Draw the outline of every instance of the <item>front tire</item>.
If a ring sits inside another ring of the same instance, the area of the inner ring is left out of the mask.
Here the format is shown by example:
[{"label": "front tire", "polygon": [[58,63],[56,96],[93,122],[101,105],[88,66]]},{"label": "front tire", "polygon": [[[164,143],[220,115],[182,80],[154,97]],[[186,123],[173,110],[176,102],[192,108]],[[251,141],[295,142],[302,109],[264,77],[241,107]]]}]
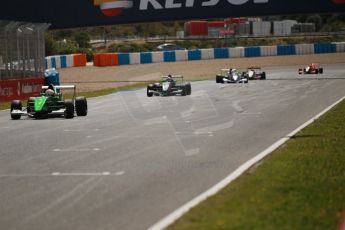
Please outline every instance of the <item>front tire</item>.
[{"label": "front tire", "polygon": [[66,119],[72,119],[74,116],[74,105],[72,100],[66,100],[65,103],[65,110],[64,115]]},{"label": "front tire", "polygon": [[88,110],[87,101],[85,97],[77,97],[75,103],[77,116],[86,116],[88,112]]},{"label": "front tire", "polygon": [[188,87],[184,86],[182,88],[181,96],[186,96],[187,94],[187,88]]},{"label": "front tire", "polygon": [[18,110],[22,111],[22,104],[20,100],[13,100],[11,103],[11,119],[15,120],[19,120],[21,118],[21,114],[12,114],[13,109],[14,110]]}]

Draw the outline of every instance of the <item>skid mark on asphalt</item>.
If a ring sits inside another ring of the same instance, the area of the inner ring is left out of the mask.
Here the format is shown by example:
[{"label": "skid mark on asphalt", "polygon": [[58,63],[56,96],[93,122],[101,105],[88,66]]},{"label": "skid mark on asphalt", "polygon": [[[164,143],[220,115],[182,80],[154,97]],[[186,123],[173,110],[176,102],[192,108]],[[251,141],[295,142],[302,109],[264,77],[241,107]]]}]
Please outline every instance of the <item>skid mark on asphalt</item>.
[{"label": "skid mark on asphalt", "polygon": [[145,126],[155,125],[156,124],[160,124],[167,123],[167,116],[160,116],[162,117],[158,117],[150,119],[144,120],[143,123]]},{"label": "skid mark on asphalt", "polygon": [[241,113],[245,111],[246,110],[239,105],[239,103],[242,101],[238,100],[236,102],[235,100],[232,104],[232,106],[236,111],[237,113]]},{"label": "skid mark on asphalt", "polygon": [[231,121],[224,123],[215,125],[202,128],[196,130],[193,132],[197,135],[214,133],[215,132],[233,127],[234,123],[234,120],[231,120]]}]

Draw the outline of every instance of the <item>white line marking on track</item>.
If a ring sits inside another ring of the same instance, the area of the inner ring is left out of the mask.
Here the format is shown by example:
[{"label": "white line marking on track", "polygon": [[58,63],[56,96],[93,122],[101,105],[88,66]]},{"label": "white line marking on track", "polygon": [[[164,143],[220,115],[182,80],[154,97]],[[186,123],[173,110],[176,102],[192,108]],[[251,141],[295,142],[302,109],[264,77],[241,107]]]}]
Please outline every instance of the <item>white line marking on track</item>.
[{"label": "white line marking on track", "polygon": [[337,101],[315,116],[308,121],[303,124],[289,134],[282,138],[266,149],[248,161],[243,164],[239,167],[233,172],[221,181],[212,187],[208,190],[196,197],[181,207],[177,209],[167,216],[149,228],[147,230],[161,230],[169,226],[186,213],[192,208],[196,206],[208,198],[214,195],[224,188],[240,176],[250,168],[256,164],[271,153],[289,140],[293,136],[312,123],[345,99],[345,97],[343,97]]},{"label": "white line marking on track", "polygon": [[88,129],[78,129],[72,130],[68,129],[64,129],[64,132],[78,132],[89,131],[87,132],[93,131],[97,132],[101,130],[99,129],[95,128],[97,129],[90,129],[92,130]]},{"label": "white line marking on track", "polygon": [[118,171],[120,172],[116,172],[115,175],[118,176],[124,175],[126,173],[123,171]]},{"label": "white line marking on track", "polygon": [[66,173],[68,172],[63,173],[59,172],[54,172],[50,174],[53,176],[109,176],[112,174],[109,172],[97,172],[93,173],[85,172],[87,173],[78,172]]},{"label": "white line marking on track", "polygon": [[111,173],[111,172],[106,171],[104,172],[56,172],[45,174],[44,173],[40,174],[6,174],[0,175],[0,178],[11,177],[48,177],[52,176],[54,177],[59,176],[63,177],[61,176],[121,176],[125,174],[125,172],[124,171],[120,171],[115,173]]},{"label": "white line marking on track", "polygon": [[102,150],[100,148],[84,149],[64,149],[56,148],[52,151],[57,152],[83,152],[94,151],[98,151]]}]

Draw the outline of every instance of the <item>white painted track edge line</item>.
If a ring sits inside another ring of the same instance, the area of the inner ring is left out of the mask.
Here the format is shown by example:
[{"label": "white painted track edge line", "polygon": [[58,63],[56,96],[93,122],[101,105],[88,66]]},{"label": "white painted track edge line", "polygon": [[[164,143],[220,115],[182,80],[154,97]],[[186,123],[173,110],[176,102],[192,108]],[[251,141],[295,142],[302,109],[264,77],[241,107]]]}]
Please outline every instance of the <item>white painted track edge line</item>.
[{"label": "white painted track edge line", "polygon": [[243,164],[239,167],[233,172],[225,178],[215,185],[208,190],[193,199],[184,205],[174,211],[149,228],[147,230],[161,230],[167,227],[172,224],[186,213],[192,208],[196,206],[208,198],[214,195],[224,188],[254,165],[270,154],[286,142],[293,136],[311,124],[316,120],[326,113],[345,99],[345,96],[340,99],[309,120],[290,133],[286,136],[282,138],[266,149],[248,161]]}]

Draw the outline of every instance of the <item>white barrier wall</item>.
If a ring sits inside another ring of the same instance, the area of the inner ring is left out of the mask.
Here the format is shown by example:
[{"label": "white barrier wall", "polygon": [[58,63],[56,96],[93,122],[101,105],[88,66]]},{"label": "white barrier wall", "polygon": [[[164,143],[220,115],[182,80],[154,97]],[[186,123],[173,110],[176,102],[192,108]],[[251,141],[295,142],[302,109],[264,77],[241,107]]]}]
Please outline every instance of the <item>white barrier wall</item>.
[{"label": "white barrier wall", "polygon": [[[182,50],[170,51],[165,56],[164,52],[145,52],[145,54],[141,55],[141,53],[126,53],[118,54],[122,57],[120,65],[135,64],[140,64],[168,62],[181,61],[207,60],[217,58],[236,58],[266,56],[271,56],[284,55],[293,55],[291,54],[301,55],[319,53],[324,53],[345,52],[345,42],[336,42],[334,43],[302,44],[288,45],[288,49],[285,53],[285,47],[277,46],[266,46],[223,48],[201,49],[196,51],[190,50]],[[46,68],[59,68],[72,67],[80,64],[75,64],[75,55],[81,55],[79,54],[72,54],[70,55],[52,56],[46,57]],[[224,52],[227,48],[229,52]],[[141,60],[141,56],[144,60]]]},{"label": "white barrier wall", "polygon": [[299,44],[295,45],[296,49],[296,53],[297,55],[310,54],[314,54],[314,44]]},{"label": "white barrier wall", "polygon": [[260,47],[261,55],[262,56],[277,56],[277,46],[262,46]]},{"label": "white barrier wall", "polygon": [[164,56],[163,52],[153,52],[152,55],[152,61],[153,63],[157,63],[164,62]]},{"label": "white barrier wall", "polygon": [[57,69],[58,68],[61,68],[61,60],[60,56],[54,56],[56,64]]},{"label": "white barrier wall", "polygon": [[345,52],[345,42],[339,42],[334,44],[336,44],[336,52]]},{"label": "white barrier wall", "polygon": [[71,67],[75,66],[74,65],[74,55],[67,55],[66,58],[66,63],[68,68]]},{"label": "white barrier wall", "polygon": [[200,50],[201,52],[201,59],[205,60],[206,59],[214,59],[214,49],[202,49]]},{"label": "white barrier wall", "polygon": [[140,53],[131,53],[129,54],[130,58],[130,64],[140,64]]},{"label": "white barrier wall", "polygon": [[230,58],[237,58],[244,57],[245,55],[245,51],[244,47],[238,47],[234,48],[229,48]]},{"label": "white barrier wall", "polygon": [[50,56],[45,58],[46,62],[46,67],[47,69],[51,69],[52,67],[52,60],[50,59],[52,59]]},{"label": "white barrier wall", "polygon": [[188,60],[188,51],[186,50],[179,50],[175,51],[176,62],[177,61],[184,61]]}]

